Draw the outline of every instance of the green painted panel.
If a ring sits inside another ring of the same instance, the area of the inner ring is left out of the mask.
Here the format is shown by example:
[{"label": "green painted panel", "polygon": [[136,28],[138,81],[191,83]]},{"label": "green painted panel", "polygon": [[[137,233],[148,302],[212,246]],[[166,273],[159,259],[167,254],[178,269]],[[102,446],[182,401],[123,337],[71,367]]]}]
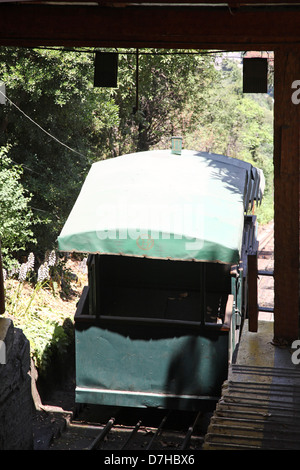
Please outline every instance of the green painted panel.
[{"label": "green painted panel", "polygon": [[233,264],[239,262],[244,222],[244,210],[262,191],[260,180],[264,177],[248,163],[227,157],[183,150],[181,155],[175,155],[166,149],[165,151],[154,151],[125,155],[93,164],[78,198],[58,239],[58,243],[60,251],[111,254],[121,254],[153,258],[181,260],[214,261]]},{"label": "green painted panel", "polygon": [[76,327],[76,385],[77,401],[84,402],[100,403],[104,405],[125,406],[157,406],[169,408],[173,406],[186,409],[209,396],[215,398],[219,396],[222,384],[227,375],[228,353],[228,336],[225,332],[206,334],[202,333],[192,334],[189,328],[161,327],[159,335],[151,325],[131,327],[129,333],[129,329],[120,325],[113,330],[110,326],[106,328],[94,325],[87,328]]}]

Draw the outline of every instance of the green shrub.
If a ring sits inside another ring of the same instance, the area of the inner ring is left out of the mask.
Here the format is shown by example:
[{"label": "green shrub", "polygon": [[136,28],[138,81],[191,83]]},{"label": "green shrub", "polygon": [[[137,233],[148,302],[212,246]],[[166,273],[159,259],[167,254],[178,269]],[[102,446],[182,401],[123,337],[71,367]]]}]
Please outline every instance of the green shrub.
[{"label": "green shrub", "polygon": [[22,167],[13,163],[8,155],[8,149],[2,147],[0,150],[0,236],[4,265],[7,267],[14,254],[25,249],[28,242],[35,242],[32,226],[36,221],[29,205],[31,197],[24,189],[21,183]]}]

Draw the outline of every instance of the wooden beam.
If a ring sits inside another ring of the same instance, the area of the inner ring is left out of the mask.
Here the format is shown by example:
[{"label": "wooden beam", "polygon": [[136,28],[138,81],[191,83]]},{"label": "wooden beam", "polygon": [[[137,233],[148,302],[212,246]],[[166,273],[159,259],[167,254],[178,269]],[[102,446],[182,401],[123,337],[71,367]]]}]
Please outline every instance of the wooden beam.
[{"label": "wooden beam", "polygon": [[79,5],[32,4],[25,2],[21,4],[0,4],[0,45],[25,46],[59,45],[70,46],[135,47],[185,48],[240,50],[272,50],[276,45],[300,43],[300,10],[267,11],[269,9],[255,10],[250,9],[238,10],[233,15],[229,8],[173,7],[159,7],[129,6],[125,8]]},{"label": "wooden beam", "polygon": [[258,332],[258,285],[257,287],[258,279],[257,251],[249,253],[247,257],[248,275],[248,307],[249,323],[248,328],[250,332]]},{"label": "wooden beam", "polygon": [[275,260],[274,275],[275,304],[274,309],[274,336],[276,340],[291,341],[298,338],[299,306],[299,164],[300,150],[299,146],[300,132],[300,106],[295,98],[300,94],[292,87],[295,80],[300,80],[300,47],[289,48],[281,47],[275,51],[275,60],[274,65],[275,75],[274,92],[275,96],[274,119],[274,203],[275,207],[274,228],[274,256]]},{"label": "wooden beam", "polygon": [[[90,0],[80,0],[80,2],[76,2],[76,0],[55,0],[55,4],[67,4],[65,3],[74,4],[76,3],[85,4],[97,3],[104,6],[115,5],[118,7],[125,7],[132,4],[146,5],[153,5],[157,4],[164,5],[169,5],[173,6],[178,4],[199,5],[202,3],[198,0],[125,0],[110,0],[93,2]],[[211,0],[202,2],[207,6],[217,6],[217,7],[226,5],[230,8],[253,7],[271,7],[284,5],[284,7],[300,5],[300,0],[291,0],[288,2],[284,2],[281,0],[248,0],[244,1],[236,0],[231,0],[227,1],[223,0]],[[37,1],[31,0],[18,0],[18,3],[31,3],[40,4],[40,5],[49,3],[48,0],[41,0]],[[11,2],[16,3],[16,0],[0,0],[0,3],[6,3]]]}]

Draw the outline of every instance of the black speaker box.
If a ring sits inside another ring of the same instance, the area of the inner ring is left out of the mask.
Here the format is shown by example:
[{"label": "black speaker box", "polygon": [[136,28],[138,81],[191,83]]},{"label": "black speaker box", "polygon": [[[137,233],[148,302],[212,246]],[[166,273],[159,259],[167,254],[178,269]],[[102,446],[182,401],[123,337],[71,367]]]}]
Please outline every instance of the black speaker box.
[{"label": "black speaker box", "polygon": [[104,52],[96,52],[95,58],[94,71],[94,87],[110,87],[114,88],[117,87],[118,63],[118,53]]},{"label": "black speaker box", "polygon": [[268,89],[268,62],[266,58],[244,58],[243,61],[243,93],[267,93]]}]

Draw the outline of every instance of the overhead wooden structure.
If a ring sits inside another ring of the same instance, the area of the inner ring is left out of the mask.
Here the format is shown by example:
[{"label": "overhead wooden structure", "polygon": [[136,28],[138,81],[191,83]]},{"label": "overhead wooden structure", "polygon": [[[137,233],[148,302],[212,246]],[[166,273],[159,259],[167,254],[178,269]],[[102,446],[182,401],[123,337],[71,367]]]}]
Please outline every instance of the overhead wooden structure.
[{"label": "overhead wooden structure", "polygon": [[228,5],[220,2],[210,2],[209,6],[193,2],[166,1],[162,3],[157,0],[144,4],[140,1],[135,2],[131,0],[125,3],[113,1],[103,3],[82,1],[77,3],[71,1],[42,2],[25,1],[19,3],[1,2],[0,29],[0,39],[2,44],[11,45],[59,45],[147,47],[161,47],[227,49],[245,50],[251,48],[267,50],[283,44],[290,45],[299,42],[299,31],[300,9],[293,7],[256,7],[260,2],[241,3],[236,9],[237,2]]},{"label": "overhead wooden structure", "polygon": [[230,50],[274,50],[275,88],[274,131],[275,209],[275,307],[274,334],[277,339],[291,340],[299,337],[299,178],[300,106],[292,101],[293,83],[300,78],[300,2],[295,1],[285,2],[277,0],[230,2],[215,1],[199,2],[191,0],[150,0],[146,3],[140,0],[97,2],[68,0],[52,2],[4,2],[0,0],[0,45],[21,46],[41,46],[49,45],[72,46],[186,48]]}]

